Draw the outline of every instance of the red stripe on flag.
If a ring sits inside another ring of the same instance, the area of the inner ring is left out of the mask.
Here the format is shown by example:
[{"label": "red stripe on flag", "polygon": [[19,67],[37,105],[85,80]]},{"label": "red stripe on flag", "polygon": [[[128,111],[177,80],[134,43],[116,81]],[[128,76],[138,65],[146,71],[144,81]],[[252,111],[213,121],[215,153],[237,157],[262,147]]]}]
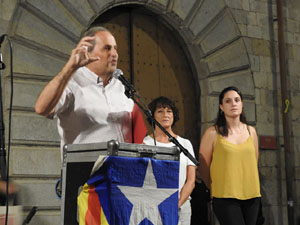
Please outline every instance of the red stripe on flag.
[{"label": "red stripe on flag", "polygon": [[97,194],[95,191],[95,187],[91,188],[90,187],[88,198],[88,209],[86,213],[85,220],[86,225],[101,225],[100,221],[101,209],[101,205]]}]

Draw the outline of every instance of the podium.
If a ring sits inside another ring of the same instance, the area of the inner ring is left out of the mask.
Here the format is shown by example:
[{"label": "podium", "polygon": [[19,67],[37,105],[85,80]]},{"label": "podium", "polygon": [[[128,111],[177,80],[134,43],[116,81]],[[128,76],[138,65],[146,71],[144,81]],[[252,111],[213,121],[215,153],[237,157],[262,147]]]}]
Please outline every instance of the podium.
[{"label": "podium", "polygon": [[[101,210],[96,211],[96,216],[106,221],[106,224],[116,224],[120,225],[125,224],[151,224],[156,224],[155,220],[159,219],[164,224],[176,224],[176,220],[178,216],[178,185],[179,163],[179,150],[176,146],[171,148],[136,144],[120,143],[113,140],[108,142],[85,144],[69,144],[64,146],[63,153],[62,188],[61,224],[66,225],[71,225],[79,224],[79,220],[83,220],[82,216],[91,216],[89,210],[93,210],[94,206],[88,209],[90,203],[82,205],[87,208],[88,213],[82,213],[82,207],[78,209],[77,204],[77,199],[80,194],[80,201],[85,198],[83,194],[90,195],[85,199],[91,199],[91,192],[97,196],[98,206]],[[91,177],[91,172],[96,162],[100,165],[94,170],[94,174]]]}]

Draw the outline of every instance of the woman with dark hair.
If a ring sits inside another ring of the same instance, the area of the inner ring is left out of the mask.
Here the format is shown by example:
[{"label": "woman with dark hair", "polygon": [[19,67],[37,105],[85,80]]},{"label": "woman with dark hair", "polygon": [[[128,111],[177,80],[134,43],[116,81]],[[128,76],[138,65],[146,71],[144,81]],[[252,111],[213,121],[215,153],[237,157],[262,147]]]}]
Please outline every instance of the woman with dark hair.
[{"label": "woman with dark hair", "polygon": [[[180,191],[178,204],[179,210],[178,212],[179,216],[179,225],[190,225],[191,213],[190,199],[190,195],[195,185],[195,172],[196,168],[193,162],[186,157],[184,153],[180,153],[180,160],[179,183],[179,191]],[[179,119],[178,110],[173,102],[169,99],[162,96],[155,99],[149,104],[149,108],[151,112],[154,117],[172,136],[176,138],[181,145],[188,150],[191,155],[194,156],[194,153],[192,145],[190,141],[179,136],[173,132],[172,128]],[[144,143],[150,145],[155,145],[154,137],[155,137],[157,146],[170,147],[174,146],[173,142],[169,142],[168,136],[159,128],[156,125],[154,129],[154,134],[151,134],[145,137]],[[147,121],[151,124],[151,120]]]},{"label": "woman with dark hair", "polygon": [[202,138],[199,151],[200,171],[200,175],[206,184],[211,190],[213,209],[221,225],[255,225],[258,215],[260,199],[261,196],[257,163],[258,163],[258,146],[257,135],[255,129],[247,124],[246,118],[243,111],[243,97],[240,91],[235,87],[227,87],[219,94],[219,110],[215,124],[207,129]]}]

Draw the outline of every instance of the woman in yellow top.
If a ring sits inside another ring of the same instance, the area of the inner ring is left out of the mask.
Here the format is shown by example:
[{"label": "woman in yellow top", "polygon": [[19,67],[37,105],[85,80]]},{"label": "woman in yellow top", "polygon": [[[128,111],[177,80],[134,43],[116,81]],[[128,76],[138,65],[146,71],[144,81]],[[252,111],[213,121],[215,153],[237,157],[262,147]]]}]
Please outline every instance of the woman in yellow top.
[{"label": "woman in yellow top", "polygon": [[239,90],[235,87],[227,87],[219,94],[219,110],[215,124],[207,129],[202,138],[199,151],[200,168],[200,174],[207,187],[211,189],[211,193],[213,208],[215,214],[219,221],[220,225],[255,225],[257,219],[261,194],[260,193],[260,188],[257,162],[258,164],[258,146],[257,135],[255,129],[247,124],[246,118],[243,109],[243,97]]}]

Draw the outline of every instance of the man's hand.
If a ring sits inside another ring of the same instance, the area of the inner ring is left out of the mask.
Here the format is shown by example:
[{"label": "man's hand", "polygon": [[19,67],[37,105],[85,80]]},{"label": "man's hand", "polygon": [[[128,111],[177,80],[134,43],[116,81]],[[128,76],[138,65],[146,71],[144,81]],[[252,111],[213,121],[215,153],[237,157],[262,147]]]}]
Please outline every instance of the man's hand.
[{"label": "man's hand", "polygon": [[92,41],[95,41],[95,37],[83,37],[78,44],[75,49],[73,49],[69,60],[68,63],[71,67],[75,69],[75,70],[90,63],[100,59],[99,57],[91,56],[88,50],[89,47],[93,47]]}]

